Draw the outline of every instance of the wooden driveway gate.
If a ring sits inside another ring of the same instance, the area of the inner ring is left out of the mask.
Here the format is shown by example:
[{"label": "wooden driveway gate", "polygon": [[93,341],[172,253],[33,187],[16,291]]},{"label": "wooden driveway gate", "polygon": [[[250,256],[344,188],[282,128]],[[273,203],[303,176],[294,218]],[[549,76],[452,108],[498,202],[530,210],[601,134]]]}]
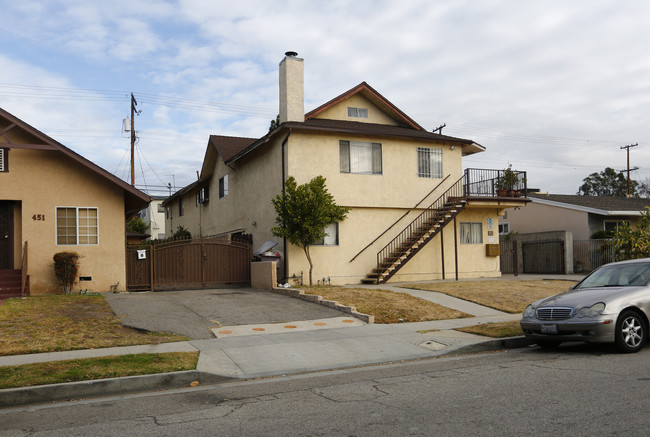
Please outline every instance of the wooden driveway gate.
[{"label": "wooden driveway gate", "polygon": [[252,252],[250,239],[245,238],[238,241],[222,238],[206,238],[202,239],[182,240],[144,246],[127,246],[126,257],[127,291],[146,291],[215,288],[226,285],[236,285],[245,286],[250,284],[250,267]]}]

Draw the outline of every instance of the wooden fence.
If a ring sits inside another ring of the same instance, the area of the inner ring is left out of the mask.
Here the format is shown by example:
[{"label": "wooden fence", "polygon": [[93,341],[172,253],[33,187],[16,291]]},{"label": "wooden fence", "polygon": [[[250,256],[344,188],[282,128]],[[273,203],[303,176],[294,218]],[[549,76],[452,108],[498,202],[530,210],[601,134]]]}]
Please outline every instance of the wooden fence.
[{"label": "wooden fence", "polygon": [[225,238],[209,238],[173,241],[159,244],[126,246],[127,291],[154,291],[188,289],[215,288],[226,285],[234,285],[245,286],[250,284],[250,267],[252,252],[250,238],[239,238],[237,240]]}]

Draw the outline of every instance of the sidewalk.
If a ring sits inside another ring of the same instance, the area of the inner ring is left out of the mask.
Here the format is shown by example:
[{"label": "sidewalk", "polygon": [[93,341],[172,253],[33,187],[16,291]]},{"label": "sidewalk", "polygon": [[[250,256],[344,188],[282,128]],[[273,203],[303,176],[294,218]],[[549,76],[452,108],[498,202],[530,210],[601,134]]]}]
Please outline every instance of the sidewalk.
[{"label": "sidewalk", "polygon": [[4,366],[92,357],[141,353],[201,351],[196,371],[82,382],[25,388],[0,390],[0,407],[30,403],[190,386],[189,382],[211,383],[234,379],[246,379],[327,370],[488,350],[498,350],[507,347],[521,347],[526,344],[523,338],[499,340],[453,331],[457,328],[485,323],[519,320],[520,314],[509,314],[439,293],[405,289],[394,285],[373,286],[411,294],[475,316],[471,318],[387,325],[377,324],[366,324],[350,317],[345,317],[278,324],[219,327],[219,331],[230,331],[223,337],[208,339],[161,344],[0,357],[0,366]]}]

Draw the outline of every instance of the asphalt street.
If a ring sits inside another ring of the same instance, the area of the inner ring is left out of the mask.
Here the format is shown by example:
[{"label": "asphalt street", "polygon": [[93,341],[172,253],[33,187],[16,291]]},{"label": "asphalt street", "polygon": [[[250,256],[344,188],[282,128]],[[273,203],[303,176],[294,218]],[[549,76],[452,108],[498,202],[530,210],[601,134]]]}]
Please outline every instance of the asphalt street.
[{"label": "asphalt street", "polygon": [[612,435],[647,435],[650,419],[646,413],[650,408],[648,395],[650,347],[637,354],[621,355],[606,346],[569,345],[550,352],[533,347],[514,351],[421,360],[412,362],[230,383],[154,393],[3,409],[0,413],[2,436],[104,436],[127,435],[150,436],[328,435],[336,436],[419,435],[433,436]]}]

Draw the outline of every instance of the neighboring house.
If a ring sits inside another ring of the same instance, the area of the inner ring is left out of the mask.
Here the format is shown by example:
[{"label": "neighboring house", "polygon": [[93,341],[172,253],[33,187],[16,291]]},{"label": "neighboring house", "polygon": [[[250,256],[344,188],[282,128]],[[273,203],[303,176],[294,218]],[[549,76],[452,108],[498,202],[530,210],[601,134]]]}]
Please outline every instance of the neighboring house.
[{"label": "neighboring house", "polygon": [[148,207],[138,212],[137,216],[141,218],[148,227],[146,232],[149,234],[149,238],[152,239],[164,240],[167,236],[165,230],[165,210],[162,204],[166,197],[162,196],[151,196],[151,201],[148,206]]},{"label": "neighboring house", "polygon": [[613,231],[623,222],[634,223],[645,209],[650,206],[650,199],[630,198],[602,196],[567,195],[531,193],[528,198],[532,201],[526,208],[511,210],[507,211],[507,217],[500,225],[503,232],[532,233],[554,231],[571,231],[575,240],[587,240],[595,233],[599,231]]},{"label": "neighboring house", "polygon": [[62,251],[74,251],[80,255],[78,275],[85,280],[80,287],[89,291],[104,292],[119,284],[119,290],[125,290],[125,221],[149,203],[148,196],[14,116],[0,109],[0,277],[27,269],[31,294],[55,293],[60,290],[53,271],[53,254]]},{"label": "neighboring house", "polygon": [[[303,60],[289,52],[280,64],[280,126],[259,139],[212,135],[209,139],[199,180],[164,201],[167,212],[167,229],[171,232],[181,225],[195,236],[252,234],[254,250],[270,239],[279,243],[275,250],[282,254],[280,278],[308,275],[309,265],[302,250],[271,235],[276,216],[271,199],[282,192],[285,180],[292,175],[300,185],[321,174],[327,179],[327,187],[338,205],[349,207],[350,211],[345,221],[327,227],[328,236],[311,250],[315,278],[336,284],[377,281],[397,281],[439,279],[445,277],[499,277],[499,256],[492,250],[498,242],[498,219],[506,209],[527,204],[526,198],[498,198],[494,188],[499,171],[462,171],[462,157],[484,151],[483,147],[469,140],[428,132],[365,82],[305,114],[303,99]],[[381,251],[386,245],[402,250],[398,255],[392,250]],[[409,227],[410,223],[422,213],[427,216]],[[525,185],[524,173],[519,180]]]}]

